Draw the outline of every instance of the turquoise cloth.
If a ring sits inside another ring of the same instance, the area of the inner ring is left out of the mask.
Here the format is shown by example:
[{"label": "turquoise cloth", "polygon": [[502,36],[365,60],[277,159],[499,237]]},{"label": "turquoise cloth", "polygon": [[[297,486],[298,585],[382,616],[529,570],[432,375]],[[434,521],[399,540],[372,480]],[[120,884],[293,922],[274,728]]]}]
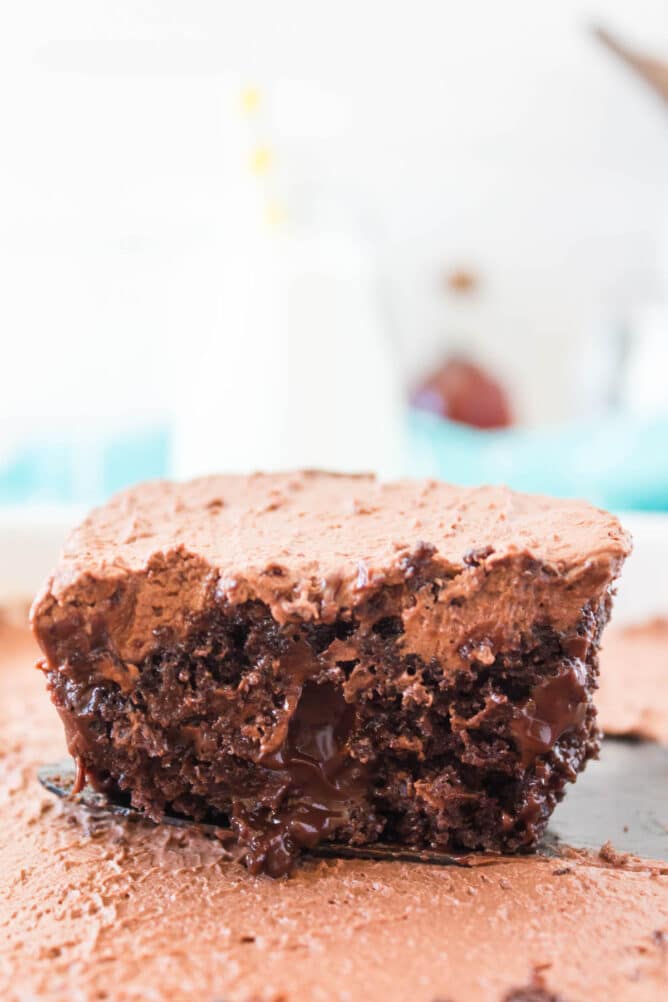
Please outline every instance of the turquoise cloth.
[{"label": "turquoise cloth", "polygon": [[586,499],[602,507],[617,509],[668,510],[668,418],[638,419],[619,414],[597,420],[541,428],[480,431],[424,412],[412,411],[408,417],[408,468],[410,476],[431,476],[465,485],[485,483],[505,483],[518,490]]},{"label": "turquoise cloth", "polygon": [[[642,420],[619,415],[596,421],[541,428],[481,431],[414,410],[408,414],[408,450],[406,474],[413,476],[430,476],[466,485],[503,482],[519,490],[585,498],[598,505],[612,509],[668,510],[668,419]],[[86,436],[74,441],[65,436],[25,442],[18,450],[0,458],[0,504],[23,504],[28,502],[94,504],[135,481],[170,476],[170,428],[157,424],[128,431]]]},{"label": "turquoise cloth", "polygon": [[170,435],[167,427],[159,424],[125,431],[102,431],[98,434],[77,435],[53,434],[47,438],[29,439],[0,459],[0,504],[12,505],[29,503],[52,504],[92,504],[100,502],[122,488],[141,480],[168,476]]}]

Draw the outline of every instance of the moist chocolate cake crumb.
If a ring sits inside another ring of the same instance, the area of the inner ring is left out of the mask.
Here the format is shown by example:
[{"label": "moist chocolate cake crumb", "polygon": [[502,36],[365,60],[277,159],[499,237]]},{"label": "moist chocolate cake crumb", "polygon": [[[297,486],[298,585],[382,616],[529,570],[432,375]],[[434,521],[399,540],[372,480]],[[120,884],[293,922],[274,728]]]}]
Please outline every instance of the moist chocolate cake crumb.
[{"label": "moist chocolate cake crumb", "polygon": [[633,858],[631,854],[627,852],[621,852],[615,849],[611,841],[608,841],[601,846],[598,854],[601,860],[611,865],[618,867],[624,867]]},{"label": "moist chocolate cake crumb", "polygon": [[[120,496],[91,515],[70,540],[58,569],[34,604],[31,621],[45,657],[41,665],[83,780],[123,796],[158,821],[167,810],[232,826],[253,872],[287,873],[299,853],[325,839],[359,845],[376,841],[443,850],[526,851],[534,847],[565,787],[597,752],[599,737],[592,695],[597,683],[599,638],[610,613],[611,587],[630,544],[615,519],[584,504],[532,498],[495,488],[459,489],[436,483],[377,484],[372,478],[309,473],[245,478],[218,477],[183,485],[148,484]],[[420,537],[410,527],[414,510],[420,510]]]}]

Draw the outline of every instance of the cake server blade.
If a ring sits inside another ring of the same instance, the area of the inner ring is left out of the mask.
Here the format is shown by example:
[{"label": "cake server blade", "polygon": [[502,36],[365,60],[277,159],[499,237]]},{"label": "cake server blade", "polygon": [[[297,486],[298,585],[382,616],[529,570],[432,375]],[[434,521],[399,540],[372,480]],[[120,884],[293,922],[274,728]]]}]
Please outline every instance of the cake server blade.
[{"label": "cake server blade", "polygon": [[[428,850],[420,850],[377,842],[366,846],[352,846],[329,841],[302,855],[323,858],[340,858],[405,861],[440,865],[475,866],[498,861],[498,855],[481,853],[458,854]],[[38,771],[38,778],[43,787],[60,798],[67,799],[97,815],[108,814],[119,816],[131,821],[155,824],[141,812],[128,804],[95,790],[88,784],[77,794],[72,793],[76,778],[76,770],[72,759],[66,760],[41,767]],[[196,831],[224,842],[234,843],[234,832],[223,823],[200,821],[172,813],[166,813],[159,824]]]},{"label": "cake server blade", "polygon": [[[604,843],[611,842],[616,850],[651,859],[668,860],[668,749],[648,742],[605,739],[599,761],[590,763],[555,811],[546,835],[537,849],[540,854],[557,856],[562,846],[597,851]],[[431,850],[419,850],[393,844],[377,843],[366,846],[350,846],[333,842],[322,844],[308,854],[316,857],[406,861],[440,865],[473,866],[499,861],[497,855],[484,853],[457,854]],[[147,821],[146,816],[126,803],[95,791],[88,785],[78,794],[72,795],[75,778],[74,763],[70,759],[40,768],[37,778],[45,788],[59,797],[71,799],[88,810],[118,815],[133,821]],[[233,842],[233,833],[221,823],[195,821],[175,814],[166,814],[160,823],[181,828],[193,829],[225,841]]]}]

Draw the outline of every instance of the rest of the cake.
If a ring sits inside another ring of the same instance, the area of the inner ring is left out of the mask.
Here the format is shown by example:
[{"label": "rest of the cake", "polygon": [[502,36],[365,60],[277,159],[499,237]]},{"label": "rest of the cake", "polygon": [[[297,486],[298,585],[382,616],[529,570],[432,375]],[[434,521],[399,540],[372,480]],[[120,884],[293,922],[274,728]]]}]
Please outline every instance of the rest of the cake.
[{"label": "rest of the cake", "polygon": [[151,483],[123,493],[95,512],[70,537],[59,565],[32,607],[33,628],[45,656],[42,665],[82,779],[122,794],[157,820],[167,810],[230,822],[252,870],[286,873],[299,851],[324,839],[347,843],[394,842],[416,847],[518,851],[535,845],[566,785],[598,750],[598,733],[592,696],[598,671],[597,649],[611,605],[611,588],[630,546],[616,518],[583,503],[521,495],[504,488],[459,488],[431,481],[381,484],[370,478],[310,473],[205,478],[187,484]]}]

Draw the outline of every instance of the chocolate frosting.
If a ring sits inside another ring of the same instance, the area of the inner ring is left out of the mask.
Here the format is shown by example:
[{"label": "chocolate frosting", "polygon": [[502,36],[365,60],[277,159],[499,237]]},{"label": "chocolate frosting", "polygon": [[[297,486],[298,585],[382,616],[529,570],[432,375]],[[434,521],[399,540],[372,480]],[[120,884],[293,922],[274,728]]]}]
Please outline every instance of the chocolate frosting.
[{"label": "chocolate frosting", "polygon": [[613,627],[605,634],[601,657],[601,678],[597,701],[600,722],[604,731],[609,734],[653,740],[668,744],[668,618],[659,618],[643,623],[621,627]]},{"label": "chocolate frosting", "polygon": [[450,581],[437,600],[428,587],[404,616],[405,652],[438,657],[446,667],[462,668],[460,647],[472,635],[486,638],[477,655],[494,657],[483,645],[511,647],[534,614],[529,598],[542,604],[546,621],[563,632],[576,620],[587,594],[613,581],[630,549],[630,539],[613,516],[581,502],[522,495],[502,487],[461,488],[433,481],[382,483],[370,476],[347,476],[308,471],[288,474],[208,477],[183,484],[152,482],[124,492],[93,512],[69,538],[57,568],[34,603],[32,613],[41,645],[57,647],[59,636],[82,630],[81,643],[90,647],[96,642],[81,607],[98,609],[127,672],[153,648],[157,629],[167,627],[174,633],[187,632],[189,620],[212,602],[240,603],[252,598],[265,602],[279,624],[297,619],[330,622],[342,608],[354,609],[380,586],[405,583],[419,564],[428,563],[430,581]]}]

